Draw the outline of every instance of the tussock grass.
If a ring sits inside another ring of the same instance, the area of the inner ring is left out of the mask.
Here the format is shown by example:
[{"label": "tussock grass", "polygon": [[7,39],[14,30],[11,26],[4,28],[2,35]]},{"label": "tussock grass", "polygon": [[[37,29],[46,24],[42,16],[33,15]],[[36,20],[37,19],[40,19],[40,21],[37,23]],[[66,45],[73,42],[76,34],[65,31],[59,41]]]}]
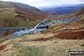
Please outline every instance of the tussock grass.
[{"label": "tussock grass", "polygon": [[[24,42],[24,40],[23,42],[19,42],[19,40],[23,40],[24,37],[24,36],[21,38],[17,38],[13,39],[10,41],[9,42],[8,41],[4,42],[2,43],[5,44],[6,43],[7,44],[7,42],[10,44],[7,45],[7,47],[3,50],[2,49],[2,53],[0,53],[2,56],[6,55],[7,56],[67,56],[68,54],[69,48],[73,51],[80,51],[84,50],[84,47],[80,45],[83,45],[84,41],[84,40],[72,40],[58,39],[57,40],[55,39],[50,40],[46,41],[28,41]],[[31,37],[29,36],[27,34],[26,39],[27,41],[27,37]],[[3,51],[7,50],[6,52]],[[32,38],[33,35],[31,35]],[[10,50],[13,49],[15,50]]]},{"label": "tussock grass", "polygon": [[23,40],[32,40],[44,38],[50,38],[54,35],[52,34],[46,34],[38,33],[36,34],[31,34],[25,35],[23,36]]},{"label": "tussock grass", "polygon": [[45,47],[38,47],[26,46],[22,45],[18,43],[14,43],[13,47],[17,49],[17,51],[11,54],[13,55],[10,56],[45,56]]},{"label": "tussock grass", "polygon": [[79,46],[84,47],[84,43],[83,43]]}]

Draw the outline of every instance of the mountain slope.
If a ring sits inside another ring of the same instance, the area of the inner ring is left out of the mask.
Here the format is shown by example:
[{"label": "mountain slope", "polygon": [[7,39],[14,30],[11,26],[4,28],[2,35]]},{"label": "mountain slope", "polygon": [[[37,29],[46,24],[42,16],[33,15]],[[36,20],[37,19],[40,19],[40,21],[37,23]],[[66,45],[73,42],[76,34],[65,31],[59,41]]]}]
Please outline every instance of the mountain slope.
[{"label": "mountain slope", "polygon": [[[33,27],[34,26],[39,22],[43,20],[43,19],[47,17],[47,14],[34,7],[24,4],[15,2],[8,2],[0,1],[0,28],[7,27],[27,27],[27,28],[31,26]],[[0,35],[7,35],[11,33],[11,31],[7,31],[7,32],[0,33]],[[13,30],[12,32],[14,32]]]},{"label": "mountain slope", "polygon": [[[29,34],[24,35],[21,37],[14,37],[9,39],[8,36],[3,36],[5,37],[0,38],[0,56],[67,56],[69,49],[71,49],[73,51],[83,51],[84,49],[84,39],[83,41],[84,37],[84,8],[80,10],[76,11],[78,12],[69,13],[71,14],[59,15],[51,15],[47,16],[52,20],[53,19],[57,20],[62,19],[62,20],[69,19],[79,19],[78,21],[74,21],[65,23],[56,23],[50,26],[49,29],[48,29],[44,32],[43,33]],[[32,13],[27,11],[28,12],[22,12],[26,10],[23,10],[22,8],[22,10],[14,8],[8,9],[10,8],[3,8],[5,9],[0,8],[0,27],[28,27],[33,26],[37,23],[41,21],[40,17],[39,19],[35,19],[31,18],[31,19],[30,21],[30,17],[32,17],[32,15],[31,15]],[[1,33],[0,34],[5,35],[7,35],[15,31],[7,31],[5,34]],[[35,13],[36,16],[35,17],[33,13],[33,16],[33,17],[38,18],[37,14],[38,16],[38,14]],[[76,40],[77,39],[79,40]]]},{"label": "mountain slope", "polygon": [[[46,14],[38,9],[34,7],[24,4],[15,2],[6,2],[0,1],[0,8],[4,8],[2,9],[6,8],[10,8],[8,9],[15,8],[15,10],[19,10],[20,11],[25,12],[30,15],[30,12],[33,16],[34,14],[33,19],[34,17],[35,16],[39,16],[39,18],[37,19],[44,17],[45,17]],[[28,16],[28,15],[27,14],[27,16]]]}]

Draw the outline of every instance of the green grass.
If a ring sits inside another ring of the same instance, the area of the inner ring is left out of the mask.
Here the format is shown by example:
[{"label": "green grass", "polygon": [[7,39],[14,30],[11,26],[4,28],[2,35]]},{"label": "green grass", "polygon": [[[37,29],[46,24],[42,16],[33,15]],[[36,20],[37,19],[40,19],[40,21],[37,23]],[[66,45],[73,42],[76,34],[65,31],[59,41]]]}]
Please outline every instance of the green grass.
[{"label": "green grass", "polygon": [[0,10],[0,13],[6,11],[4,10]]},{"label": "green grass", "polygon": [[84,43],[83,43],[79,46],[84,47]]},{"label": "green grass", "polygon": [[0,41],[1,43],[8,39],[8,36],[3,36],[5,37],[0,38]]},{"label": "green grass", "polygon": [[17,51],[13,53],[12,54],[11,56],[15,56],[13,55],[19,56],[45,56],[45,47],[39,47],[27,46],[22,45],[18,43],[14,43],[14,46],[13,47],[17,49]]}]

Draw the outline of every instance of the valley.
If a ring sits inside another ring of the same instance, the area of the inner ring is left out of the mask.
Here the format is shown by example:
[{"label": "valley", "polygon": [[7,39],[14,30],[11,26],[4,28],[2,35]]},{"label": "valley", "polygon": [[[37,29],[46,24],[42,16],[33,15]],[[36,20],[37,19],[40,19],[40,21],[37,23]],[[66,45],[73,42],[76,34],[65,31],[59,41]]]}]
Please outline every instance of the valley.
[{"label": "valley", "polygon": [[84,8],[81,8],[73,12],[66,14],[57,14],[47,13],[40,10],[36,8],[25,4],[14,2],[8,2],[0,1],[0,29],[4,28],[15,27],[19,27],[20,29],[25,27],[25,28],[29,29],[34,28],[37,24],[42,23],[43,23],[43,20],[47,18],[49,19],[49,21],[48,23],[54,22],[52,21],[55,20],[55,23],[54,24],[50,24],[48,28],[47,30],[46,28],[46,30],[42,32],[38,32],[33,34],[22,34],[24,35],[20,34],[23,36],[13,36],[12,38],[8,38],[9,36],[10,35],[17,31],[18,30],[9,30],[1,32],[0,30],[0,56],[68,56],[68,53],[69,49],[73,51],[73,50],[76,51],[80,51],[84,50]]}]

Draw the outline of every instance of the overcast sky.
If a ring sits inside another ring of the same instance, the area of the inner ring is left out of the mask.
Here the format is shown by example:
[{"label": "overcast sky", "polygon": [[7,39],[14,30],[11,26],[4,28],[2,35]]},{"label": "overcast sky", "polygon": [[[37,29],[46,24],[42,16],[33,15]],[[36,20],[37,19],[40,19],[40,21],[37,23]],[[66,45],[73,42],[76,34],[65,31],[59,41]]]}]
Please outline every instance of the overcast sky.
[{"label": "overcast sky", "polygon": [[49,6],[47,7],[52,6],[54,5],[57,6],[68,4],[71,5],[69,4],[73,5],[71,4],[84,4],[84,0],[2,0],[4,1],[8,1],[19,2],[27,4],[33,6],[38,7],[40,7]]}]

